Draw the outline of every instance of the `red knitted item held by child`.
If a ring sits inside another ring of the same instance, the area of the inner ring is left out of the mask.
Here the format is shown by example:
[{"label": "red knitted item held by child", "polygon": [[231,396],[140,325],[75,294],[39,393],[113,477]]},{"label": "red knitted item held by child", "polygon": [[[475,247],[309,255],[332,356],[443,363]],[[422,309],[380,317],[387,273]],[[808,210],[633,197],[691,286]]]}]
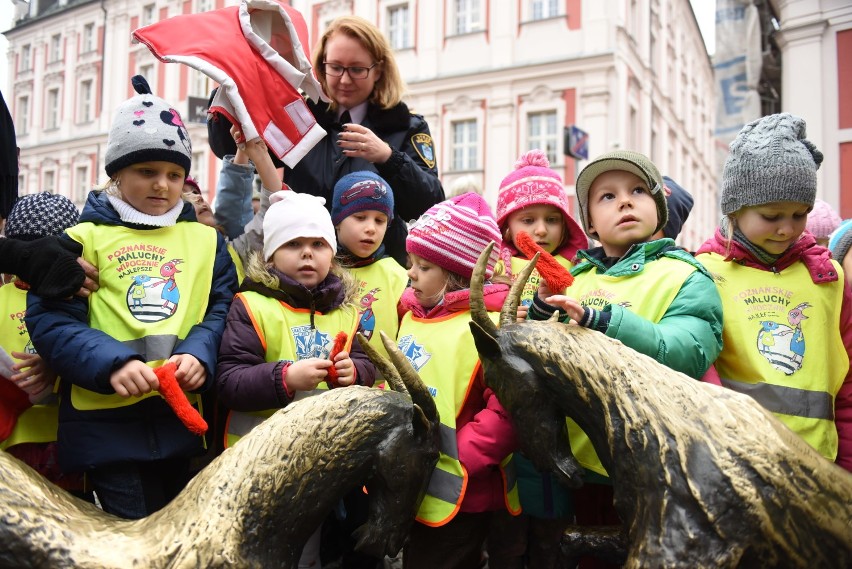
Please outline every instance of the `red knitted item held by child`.
[{"label": "red knitted item held by child", "polygon": [[[337,354],[343,351],[348,339],[346,332],[340,331],[335,337],[334,343],[331,351],[328,358],[333,362]],[[338,375],[336,367],[332,366],[328,369],[326,382],[330,390],[331,389],[340,386],[338,382]]]},{"label": "red knitted item held by child", "polygon": [[176,364],[171,362],[154,369],[159,381],[159,391],[166,402],[173,410],[179,419],[192,434],[203,435],[208,429],[208,425],[198,412],[196,408],[191,405],[177,381],[175,376]]},{"label": "red knitted item held by child", "polygon": [[553,294],[559,294],[563,293],[565,289],[572,285],[574,278],[568,270],[557,262],[554,257],[544,250],[534,241],[530,235],[524,232],[519,232],[516,237],[516,244],[520,250],[527,258],[532,259],[537,252],[541,254],[536,265],[536,269],[544,280]]}]

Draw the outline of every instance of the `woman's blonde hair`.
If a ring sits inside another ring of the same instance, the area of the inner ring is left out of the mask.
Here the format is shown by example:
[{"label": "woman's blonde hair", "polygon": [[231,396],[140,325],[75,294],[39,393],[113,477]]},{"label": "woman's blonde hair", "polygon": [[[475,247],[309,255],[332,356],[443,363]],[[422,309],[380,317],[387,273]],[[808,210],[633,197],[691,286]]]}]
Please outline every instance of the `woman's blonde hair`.
[{"label": "woman's blonde hair", "polygon": [[[273,264],[264,261],[262,252],[258,251],[252,251],[247,261],[245,273],[246,277],[270,289],[280,289],[280,280],[268,270]],[[344,300],[342,305],[355,305],[358,299],[359,285],[350,272],[341,267],[336,258],[332,258],[330,272],[340,279],[344,290]]]},{"label": "woman's blonde hair", "polygon": [[[313,66],[324,91],[328,94],[328,86],[323,63],[326,56],[327,42],[336,33],[340,33],[356,40],[369,52],[381,73],[368,100],[383,109],[390,109],[401,102],[405,87],[397,66],[392,50],[382,32],[366,19],[352,15],[338,17],[332,21],[314,49]],[[337,102],[332,100],[330,106],[331,110],[336,110]],[[375,73],[375,69],[370,73]]]}]

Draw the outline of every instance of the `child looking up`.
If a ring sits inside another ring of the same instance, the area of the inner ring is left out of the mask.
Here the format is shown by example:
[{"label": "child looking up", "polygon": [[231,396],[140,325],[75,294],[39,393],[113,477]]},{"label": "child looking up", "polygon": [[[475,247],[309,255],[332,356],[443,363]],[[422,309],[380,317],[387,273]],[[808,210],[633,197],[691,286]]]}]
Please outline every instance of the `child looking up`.
[{"label": "child looking up", "polygon": [[715,365],[724,386],[752,396],[823,455],[848,470],[852,470],[852,371],[849,364],[852,351],[852,297],[841,267],[809,232],[804,232],[817,190],[816,172],[824,157],[806,137],[806,124],[801,118],[784,113],[764,117],[746,125],[732,142],[723,173],[721,208],[726,217],[714,236],[699,249],[697,257],[713,274],[725,308],[724,347]]},{"label": "child looking up", "polygon": [[[507,458],[516,446],[511,421],[490,388],[485,387],[481,366],[470,330],[470,279],[479,254],[492,241],[500,245],[499,228],[486,202],[476,193],[467,193],[435,205],[420,217],[411,229],[406,242],[411,264],[408,274],[412,282],[402,297],[401,308],[406,311],[400,325],[397,343],[432,393],[439,411],[443,430],[441,454],[404,549],[403,557],[405,568],[477,567],[492,513],[507,508],[515,514],[520,512],[516,484],[506,488],[503,480],[513,481],[513,477],[505,475],[503,466],[510,467]],[[509,286],[489,283],[483,288],[488,311],[500,311]],[[488,262],[485,277],[491,280],[498,258],[496,246]]]},{"label": "child looking up", "polygon": [[[56,443],[58,419],[58,400],[54,395],[56,376],[34,349],[24,322],[29,285],[17,276],[13,281],[0,287],[0,353],[11,357],[14,363],[6,373],[0,374],[0,448],[24,462],[58,486],[82,496],[83,478],[80,473],[64,474],[56,463]],[[29,242],[48,236],[58,235],[78,222],[79,212],[74,204],[65,196],[42,192],[21,197],[15,204],[6,220],[5,233],[7,237]],[[9,413],[17,402],[19,413]]]},{"label": "child looking up", "polygon": [[217,351],[228,309],[237,285],[234,267],[222,238],[214,229],[196,222],[193,207],[181,199],[183,185],[191,164],[192,154],[188,134],[177,112],[165,101],[152,95],[143,77],[132,78],[138,94],[119,106],[110,130],[105,157],[109,183],[105,190],[90,192],[78,225],[66,231],[69,237],[83,245],[83,257],[100,270],[100,288],[86,300],[51,301],[29,294],[26,322],[37,351],[62,378],[58,440],[60,466],[67,471],[86,471],[104,510],[125,518],[142,518],[166,505],[186,483],[190,457],[203,452],[204,438],[190,433],[156,391],[160,384],[152,368],[171,361],[177,365],[176,379],[184,391],[194,392],[206,388],[215,371]]},{"label": "child looking up", "polygon": [[[602,155],[588,164],[580,173],[576,186],[582,222],[587,234],[600,242],[601,246],[578,252],[579,261],[571,271],[576,280],[563,294],[535,299],[530,311],[531,319],[546,319],[556,308],[580,325],[597,330],[654,359],[695,379],[700,379],[721,351],[722,308],[718,293],[711,277],[689,253],[677,247],[671,238],[651,239],[667,222],[667,208],[662,177],[654,164],[644,155],[630,151],[616,151]],[[571,447],[578,461],[587,471],[588,483],[574,494],[577,523],[583,525],[608,525],[620,522],[612,504],[612,487],[606,472],[585,433],[569,418],[568,425]]]},{"label": "child looking up", "polygon": [[[328,388],[329,370],[333,367],[337,373],[336,386],[373,385],[376,370],[354,337],[359,322],[358,311],[354,303],[357,288],[351,277],[335,261],[336,241],[335,230],[323,198],[283,190],[274,194],[263,222],[264,245],[262,254],[252,256],[246,269],[246,279],[231,308],[220,349],[217,383],[220,401],[231,409],[228,419],[226,447],[232,445],[279,408]],[[319,527],[303,549],[300,567],[319,563]],[[351,350],[345,349],[329,360],[336,335],[341,331],[347,334]]]},{"label": "child looking up", "polygon": [[[521,156],[510,173],[501,182],[497,205],[497,222],[503,237],[501,257],[509,275],[517,275],[530,260],[521,252],[517,239],[520,232],[525,232],[543,249],[552,255],[567,270],[573,266],[571,261],[579,250],[588,247],[588,238],[571,215],[566,193],[560,176],[549,167],[549,162],[543,150],[534,149]],[[516,517],[505,511],[495,513],[487,545],[490,569],[505,569],[527,565],[547,569],[555,566],[562,533],[573,517],[570,492],[555,481],[550,473],[537,471],[521,453],[514,453],[522,513]],[[524,316],[541,284],[541,277],[535,269],[522,290],[519,316]]]}]

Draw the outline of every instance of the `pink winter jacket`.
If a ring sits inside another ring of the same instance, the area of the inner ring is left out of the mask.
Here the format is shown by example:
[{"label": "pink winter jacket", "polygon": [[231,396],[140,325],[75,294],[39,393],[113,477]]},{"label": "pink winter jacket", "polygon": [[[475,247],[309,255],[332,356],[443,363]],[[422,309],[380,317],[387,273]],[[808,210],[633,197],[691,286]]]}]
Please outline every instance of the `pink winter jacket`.
[{"label": "pink winter jacket", "polygon": [[[469,475],[468,486],[459,511],[470,513],[496,511],[505,508],[504,488],[499,465],[504,458],[517,449],[517,443],[510,417],[491,389],[485,386],[481,367],[456,422],[459,459]],[[446,294],[443,303],[430,309],[423,308],[417,301],[410,287],[404,292],[400,302],[400,312],[410,311],[415,316],[422,318],[436,318],[469,309],[469,290],[456,291]],[[499,311],[508,292],[508,286],[500,284],[485,286],[486,308],[490,311]]]},{"label": "pink winter jacket", "polygon": [[[705,242],[697,252],[695,256],[705,253],[715,253],[725,257],[726,261],[738,262],[747,266],[768,271],[781,271],[798,261],[805,264],[815,284],[833,282],[840,278],[830,261],[831,257],[829,250],[817,244],[815,239],[807,230],[802,236],[771,268],[761,264],[744,248],[735,241],[730,242],[717,229],[714,237]],[[839,436],[836,464],[852,473],[852,364],[835,399],[835,422]],[[852,360],[852,290],[846,281],[844,288],[840,317],[840,334],[848,357]]]}]

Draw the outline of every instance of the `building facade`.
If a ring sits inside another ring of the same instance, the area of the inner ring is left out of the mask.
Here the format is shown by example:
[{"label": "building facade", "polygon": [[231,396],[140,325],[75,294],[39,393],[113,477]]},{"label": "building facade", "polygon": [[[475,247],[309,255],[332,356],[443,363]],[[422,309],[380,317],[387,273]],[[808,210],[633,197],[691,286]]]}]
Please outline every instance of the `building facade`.
[{"label": "building facade", "polygon": [[[713,156],[714,92],[712,68],[689,0],[291,0],[306,18],[313,43],[333,17],[355,13],[376,23],[389,39],[408,88],[407,104],[429,122],[438,153],[438,164],[445,189],[461,178],[472,179],[494,206],[500,182],[521,154],[531,148],[544,148],[572,197],[576,173],[587,162],[566,155],[565,128],[575,126],[587,134],[586,148],[589,159],[613,149],[632,149],[649,155],[660,168],[692,193],[697,201],[679,243],[693,249],[711,234],[718,220],[716,169]],[[144,46],[130,44],[131,30],[159,19],[236,4],[235,0],[33,0],[21,6],[18,21],[7,33],[10,84],[4,89],[16,123],[21,154],[21,194],[46,189],[68,195],[79,204],[93,184],[104,181],[102,157],[114,108],[132,94],[129,77],[138,73],[147,76],[153,91],[176,105],[189,125],[194,151],[193,173],[205,188],[214,189],[219,163],[208,148],[203,120],[203,105],[213,85],[206,77],[184,66],[159,63]]]}]

